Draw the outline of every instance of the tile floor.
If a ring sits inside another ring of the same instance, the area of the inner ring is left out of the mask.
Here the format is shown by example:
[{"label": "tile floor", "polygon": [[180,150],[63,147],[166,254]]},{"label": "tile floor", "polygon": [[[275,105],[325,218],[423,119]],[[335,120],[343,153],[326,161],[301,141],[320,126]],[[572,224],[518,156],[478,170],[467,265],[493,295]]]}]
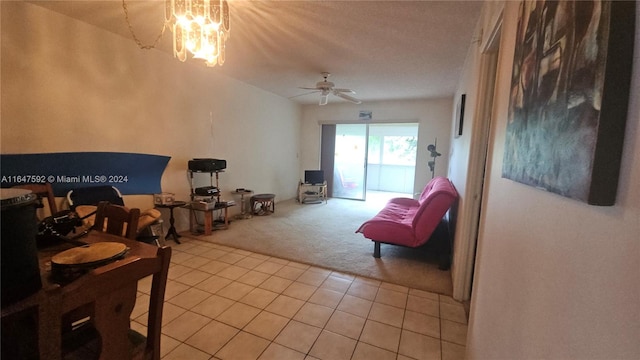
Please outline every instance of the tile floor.
[{"label": "tile floor", "polygon": [[[162,360],[234,359],[249,360],[323,359],[329,360],[352,359],[374,360],[379,359],[464,359],[467,323],[463,305],[446,296],[312,266],[183,237],[180,245],[171,243],[173,251],[166,291],[163,321]],[[150,284],[150,279],[143,279],[138,290],[138,300],[132,314],[132,327],[140,332],[145,330]]]}]

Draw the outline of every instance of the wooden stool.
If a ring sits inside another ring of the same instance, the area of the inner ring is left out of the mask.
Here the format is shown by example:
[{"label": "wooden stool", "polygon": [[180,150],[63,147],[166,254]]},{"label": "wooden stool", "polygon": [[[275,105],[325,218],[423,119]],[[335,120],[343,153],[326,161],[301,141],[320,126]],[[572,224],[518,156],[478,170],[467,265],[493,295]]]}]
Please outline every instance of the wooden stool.
[{"label": "wooden stool", "polygon": [[269,215],[275,212],[275,194],[259,194],[251,196],[250,201],[251,210],[252,214],[257,215]]}]

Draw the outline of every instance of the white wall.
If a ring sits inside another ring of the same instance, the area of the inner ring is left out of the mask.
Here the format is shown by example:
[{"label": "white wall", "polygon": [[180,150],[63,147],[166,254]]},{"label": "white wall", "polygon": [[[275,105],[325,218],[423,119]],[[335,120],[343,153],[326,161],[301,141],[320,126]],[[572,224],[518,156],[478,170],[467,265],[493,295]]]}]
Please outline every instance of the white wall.
[{"label": "white wall", "polygon": [[609,207],[592,206],[501,178],[509,93],[509,82],[514,49],[518,2],[506,2],[497,89],[495,125],[492,132],[484,212],[481,222],[467,345],[467,359],[640,359],[640,155],[640,29],[640,8],[637,8],[634,68],[629,109],[616,205]]},{"label": "white wall", "polygon": [[[207,68],[199,61],[180,62],[171,55],[156,50],[148,51],[140,50],[133,41],[31,4],[2,1],[1,150],[2,154],[19,153],[103,151],[145,153],[170,156],[171,160],[162,177],[162,191],[175,193],[178,199],[188,200],[187,161],[195,157],[213,157],[227,160],[228,168],[219,177],[224,199],[232,197],[230,191],[240,187],[276,194],[277,201],[295,197],[298,176],[298,139],[301,107],[288,100],[218,74],[218,68]],[[152,207],[151,196],[125,198],[126,205],[142,207]],[[187,212],[178,210],[178,230],[184,230],[188,227]],[[208,185],[209,177],[205,175],[198,185]],[[232,213],[240,212],[239,207],[233,207]]]},{"label": "white wall", "polygon": [[301,169],[309,169],[318,168],[320,163],[321,129],[321,123],[350,123],[359,122],[358,115],[360,110],[367,110],[372,111],[373,115],[372,123],[397,122],[419,122],[418,139],[417,162],[413,193],[420,192],[431,178],[431,174],[427,164],[431,159],[426,147],[437,139],[437,149],[442,155],[436,159],[436,176],[447,176],[451,128],[450,125],[452,117],[452,101],[449,97],[441,99],[414,100],[369,102],[358,105],[342,102],[330,103],[324,106],[312,105],[304,105],[303,110],[300,141],[301,152]]}]

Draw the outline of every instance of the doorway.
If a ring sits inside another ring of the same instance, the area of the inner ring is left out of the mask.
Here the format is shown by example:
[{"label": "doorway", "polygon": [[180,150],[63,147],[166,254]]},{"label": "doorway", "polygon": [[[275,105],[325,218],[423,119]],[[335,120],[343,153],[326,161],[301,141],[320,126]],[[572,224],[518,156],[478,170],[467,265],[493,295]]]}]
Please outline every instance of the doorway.
[{"label": "doorway", "polygon": [[418,140],[418,123],[385,123],[359,124],[323,124],[322,137],[321,167],[328,175],[329,193],[331,197],[359,200],[367,200],[367,191],[373,191],[377,194],[388,194],[395,196],[402,194],[412,197],[414,186],[417,148]]},{"label": "doorway", "polygon": [[491,132],[491,120],[494,110],[494,98],[497,75],[502,25],[502,10],[500,10],[494,19],[493,24],[480,51],[478,83],[479,94],[474,112],[475,121],[471,132],[471,138],[469,146],[469,158],[467,170],[465,177],[466,197],[469,201],[465,201],[458,211],[457,222],[455,230],[454,243],[460,244],[454,250],[452,270],[453,290],[453,298],[460,301],[468,301],[471,297],[473,282],[477,243],[479,238],[483,207],[485,187],[484,179],[487,162],[490,157],[489,139]]}]

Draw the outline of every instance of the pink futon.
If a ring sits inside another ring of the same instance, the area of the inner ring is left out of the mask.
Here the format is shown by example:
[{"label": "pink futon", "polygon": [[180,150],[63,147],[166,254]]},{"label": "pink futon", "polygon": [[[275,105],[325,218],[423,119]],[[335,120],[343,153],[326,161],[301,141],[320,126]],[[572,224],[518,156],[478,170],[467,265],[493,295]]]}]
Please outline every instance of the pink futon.
[{"label": "pink futon", "polygon": [[429,239],[441,222],[444,216],[457,199],[458,194],[450,180],[444,177],[435,177],[424,188],[418,200],[407,198],[396,198],[390,199],[383,209],[374,217],[362,224],[356,232],[361,233],[367,238],[374,242],[374,257],[380,258],[380,243],[392,244],[415,248],[425,244]]}]

